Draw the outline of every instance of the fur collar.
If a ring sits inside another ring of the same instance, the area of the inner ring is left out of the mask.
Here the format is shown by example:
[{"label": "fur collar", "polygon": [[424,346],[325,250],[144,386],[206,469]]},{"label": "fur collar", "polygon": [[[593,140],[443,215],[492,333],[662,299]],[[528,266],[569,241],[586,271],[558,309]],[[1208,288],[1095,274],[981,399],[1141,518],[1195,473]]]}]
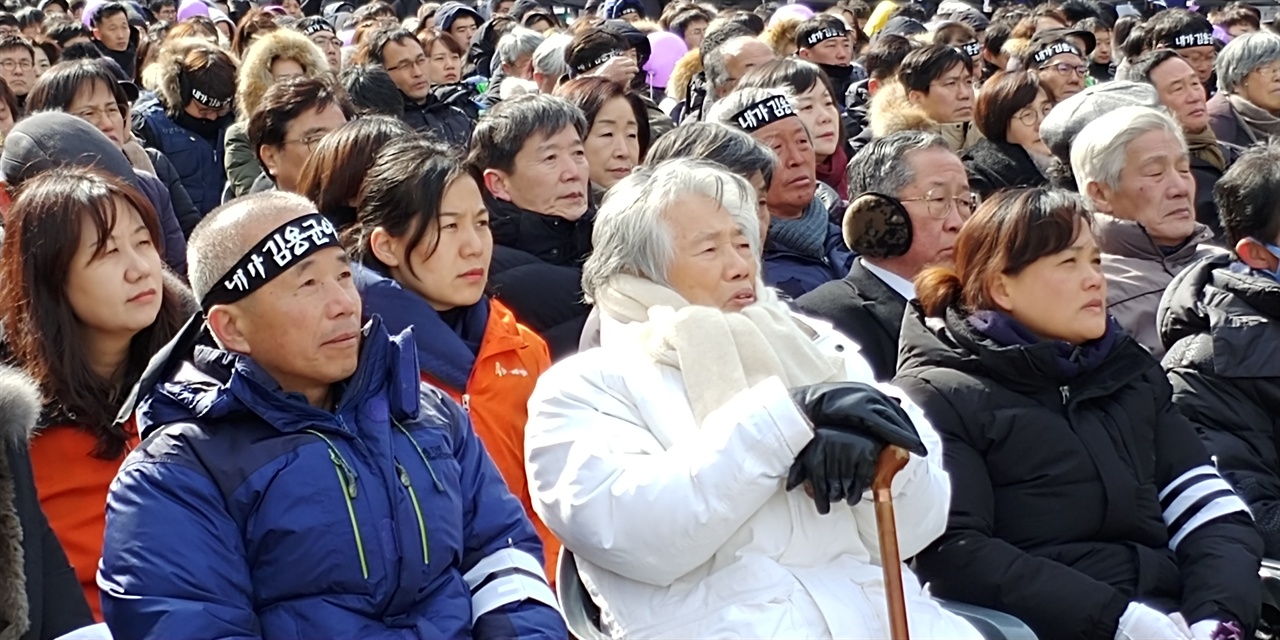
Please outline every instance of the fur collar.
[{"label": "fur collar", "polygon": [[15,505],[15,480],[9,460],[8,447],[26,447],[40,410],[40,397],[36,383],[18,369],[0,366],[0,640],[18,640],[30,629],[29,606],[26,594],[25,568],[21,524]]},{"label": "fur collar", "polygon": [[236,102],[236,108],[239,120],[245,122],[260,103],[267,90],[275,83],[271,73],[271,63],[278,58],[292,59],[302,66],[304,74],[310,77],[321,75],[329,69],[324,53],[304,35],[291,29],[278,29],[259,38],[247,50],[238,72]]},{"label": "fur collar", "polygon": [[983,138],[973,123],[940,123],[932,119],[919,107],[908,101],[905,89],[901,84],[894,82],[882,87],[871,100],[869,111],[869,118],[872,131],[875,138],[883,137],[897,132],[914,130],[938,133],[946,140],[952,151],[959,153]]},{"label": "fur collar", "polygon": [[699,50],[695,49],[687,52],[677,63],[671,73],[666,90],[667,95],[678,100],[683,100],[687,97],[686,93],[689,83],[693,77],[702,71],[702,63]]}]

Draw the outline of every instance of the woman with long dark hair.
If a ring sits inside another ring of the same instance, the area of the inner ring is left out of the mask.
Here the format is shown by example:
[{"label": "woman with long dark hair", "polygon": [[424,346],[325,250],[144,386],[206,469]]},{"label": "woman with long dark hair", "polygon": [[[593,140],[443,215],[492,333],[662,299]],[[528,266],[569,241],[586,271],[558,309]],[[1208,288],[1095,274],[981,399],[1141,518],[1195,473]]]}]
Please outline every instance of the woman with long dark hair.
[{"label": "woman with long dark hair", "polygon": [[31,454],[41,505],[65,549],[97,619],[101,620],[95,574],[101,553],[108,487],[126,454],[139,442],[132,420],[117,420],[116,411],[152,356],[177,333],[193,305],[185,287],[164,269],[159,252],[162,232],[153,207],[141,193],[104,173],[84,168],[58,168],[25,182],[6,215],[4,242],[0,249],[0,315],[12,361],[38,382],[44,401],[40,430],[31,443]]},{"label": "woman with long dark hair", "polygon": [[316,204],[319,212],[328,218],[341,232],[355,223],[361,187],[378,151],[393,141],[414,135],[413,130],[401,120],[392,117],[375,115],[354,119],[324,136],[313,151],[303,168],[298,182],[298,192]]},{"label": "woman with long dark hair", "polygon": [[947,531],[916,557],[919,573],[935,596],[1001,610],[1024,620],[1040,638],[1100,638],[1240,639],[1261,612],[1258,573],[1262,544],[1244,504],[1218,474],[1190,423],[1173,407],[1171,387],[1158,362],[1107,314],[1107,286],[1091,216],[1077,195],[1037,188],[1001,192],[983,204],[958,234],[953,266],[926,269],[914,282],[920,305],[903,320],[897,384],[918,404],[941,435],[952,491]]},{"label": "woman with long dark hair", "polygon": [[378,314],[393,334],[412,326],[422,378],[450,394],[468,411],[475,429],[512,493],[519,498],[544,545],[546,576],[554,576],[559,544],[532,508],[524,464],[524,430],[527,419],[527,403],[539,375],[551,365],[547,345],[538,335],[518,322],[510,310],[485,293],[493,247],[488,213],[481,195],[482,178],[469,170],[449,148],[418,135],[387,146],[377,157],[365,180],[356,226],[347,234],[362,266],[354,273],[366,314]]}]

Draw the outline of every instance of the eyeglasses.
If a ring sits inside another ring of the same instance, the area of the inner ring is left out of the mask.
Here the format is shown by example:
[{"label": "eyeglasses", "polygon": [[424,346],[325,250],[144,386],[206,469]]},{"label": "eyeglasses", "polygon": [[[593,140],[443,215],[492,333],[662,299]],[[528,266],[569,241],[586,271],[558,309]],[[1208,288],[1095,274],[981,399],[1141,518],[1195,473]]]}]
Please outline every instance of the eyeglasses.
[{"label": "eyeglasses", "polygon": [[299,140],[284,140],[284,144],[302,144],[307,148],[308,152],[312,152],[325,136],[328,132],[320,132]]},{"label": "eyeglasses", "polygon": [[403,62],[393,67],[387,69],[388,72],[399,72],[406,71],[412,68],[416,68],[426,66],[428,63],[428,59],[424,54],[417,57]]},{"label": "eyeglasses", "polygon": [[10,59],[6,60],[0,60],[0,67],[7,71],[11,72],[19,68],[25,71],[33,70],[33,62],[26,60],[17,61]]},{"label": "eyeglasses", "polygon": [[1045,118],[1052,109],[1053,104],[1045,104],[1038,113],[1032,106],[1026,107],[1015,115],[1022,124],[1029,127],[1034,126]]},{"label": "eyeglasses", "polygon": [[1056,64],[1040,66],[1040,69],[1052,69],[1062,76],[1069,76],[1073,73],[1082,77],[1085,76],[1088,70],[1086,66],[1080,65],[1073,65],[1061,62]]},{"label": "eyeglasses", "polygon": [[955,196],[947,195],[942,189],[933,189],[920,197],[899,199],[901,203],[914,202],[925,202],[927,211],[930,217],[937,219],[945,219],[951,211],[951,205],[954,205],[962,219],[966,219],[974,212],[981,202],[981,198],[976,193],[966,192]]},{"label": "eyeglasses", "polygon": [[1189,63],[1193,65],[1199,65],[1212,64],[1216,61],[1217,51],[1211,52],[1201,52],[1189,53],[1179,52],[1180,56]]}]

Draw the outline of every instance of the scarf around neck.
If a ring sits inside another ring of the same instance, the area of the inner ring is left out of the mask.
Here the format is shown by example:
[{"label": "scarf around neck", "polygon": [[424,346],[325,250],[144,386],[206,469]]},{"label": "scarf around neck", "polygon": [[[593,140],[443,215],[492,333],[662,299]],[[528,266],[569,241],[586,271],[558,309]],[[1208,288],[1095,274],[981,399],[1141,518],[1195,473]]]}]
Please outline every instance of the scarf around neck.
[{"label": "scarf around neck", "polygon": [[1280,118],[1255,105],[1240,95],[1230,93],[1228,100],[1236,112],[1237,116],[1247,127],[1251,136],[1255,142],[1265,142],[1273,136],[1280,135]]},{"label": "scarf around neck", "polygon": [[1190,155],[1206,162],[1220,171],[1225,171],[1226,165],[1225,155],[1211,127],[1206,127],[1201,133],[1192,133],[1184,132]]},{"label": "scarf around neck", "polygon": [[997,344],[1006,347],[1030,347],[1042,344],[1049,344],[1053,351],[1057,368],[1065,380],[1072,380],[1095,369],[1104,362],[1118,344],[1119,330],[1114,321],[1109,317],[1106,331],[1102,337],[1077,346],[1064,341],[1042,339],[1023,324],[1007,314],[998,311],[980,310],[967,317],[971,327]]},{"label": "scarf around neck", "polygon": [[785,249],[820,260],[826,256],[825,250],[829,217],[820,199],[816,195],[799,218],[791,219],[772,218],[767,234],[767,238]]},{"label": "scarf around neck", "polygon": [[636,324],[643,351],[655,361],[680,370],[695,421],[701,426],[705,418],[738,394],[771,377],[778,377],[787,388],[840,379],[844,371],[843,359],[825,354],[814,345],[816,333],[796,320],[774,292],[757,279],[755,286],[758,301],[740,312],[730,313],[712,307],[692,305],[672,289],[649,280],[629,275],[615,275],[594,295],[597,308],[618,322]]}]

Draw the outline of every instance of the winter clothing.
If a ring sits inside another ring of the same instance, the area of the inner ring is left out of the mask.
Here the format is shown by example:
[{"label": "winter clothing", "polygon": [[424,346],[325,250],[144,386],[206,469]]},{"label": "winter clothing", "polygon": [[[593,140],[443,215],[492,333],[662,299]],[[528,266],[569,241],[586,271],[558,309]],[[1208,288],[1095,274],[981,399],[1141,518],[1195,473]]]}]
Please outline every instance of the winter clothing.
[{"label": "winter clothing", "polygon": [[132,31],[128,47],[123,51],[116,51],[107,47],[100,41],[94,40],[95,45],[102,56],[113,60],[124,72],[131,79],[137,77],[137,53],[139,38],[137,31]]},{"label": "winter clothing", "polygon": [[165,111],[157,96],[149,95],[135,105],[133,111],[133,133],[142,140],[146,146],[157,149],[170,161],[201,217],[221,204],[221,196],[225,180],[225,172],[223,168],[223,134],[211,140],[203,137],[178,125]]},{"label": "winter clothing", "polygon": [[832,217],[843,213],[842,204],[832,188],[820,183],[814,198],[799,220],[785,220],[774,218],[770,225],[762,255],[763,277],[766,283],[779,289],[790,298],[798,298],[823,284],[843,277],[848,273],[853,257],[844,243],[841,228],[831,221]]},{"label": "winter clothing", "polygon": [[16,369],[0,366],[0,637],[9,640],[51,640],[76,629],[93,624],[93,618],[71,567],[40,506],[26,446],[40,411],[40,396],[34,381]]},{"label": "winter clothing", "polygon": [[149,637],[476,637],[564,638],[567,633],[541,571],[539,542],[459,408],[437,390],[421,383],[412,334],[390,335],[376,316],[364,329],[358,368],[341,388],[334,412],[313,408],[298,394],[287,394],[248,356],[221,351],[204,333],[191,353],[173,352],[159,365],[163,380],[142,395],[136,414],[145,442],[126,460],[109,498],[106,540],[99,578],[107,623],[118,640]]},{"label": "winter clothing", "polygon": [[798,298],[797,305],[805,312],[832,322],[836,330],[857,344],[861,354],[871,367],[876,380],[889,381],[896,372],[899,336],[907,301],[904,297],[866,268],[861,258],[853,261],[847,277],[831,281]]},{"label": "winter clothing", "polygon": [[529,329],[517,323],[511,312],[497,300],[484,297],[472,307],[449,312],[460,319],[452,324],[430,306],[424,298],[368,267],[356,266],[356,280],[366,316],[379,315],[392,333],[412,327],[423,380],[446,392],[467,411],[476,432],[512,493],[517,497],[542,541],[546,576],[554,577],[560,545],[532,509],[524,465],[524,432],[527,419],[527,401],[539,376],[551,365],[546,343]]},{"label": "winter clothing", "polygon": [[1220,142],[1235,146],[1241,150],[1258,143],[1267,141],[1270,134],[1264,131],[1254,129],[1237,110],[1237,105],[1243,98],[1232,99],[1232,94],[1221,93],[1209,99],[1207,103],[1207,109],[1211,128]]},{"label": "winter clothing", "polygon": [[1079,346],[1040,340],[1007,315],[984,311],[967,317],[953,308],[944,319],[928,319],[914,306],[904,320],[898,383],[923,410],[943,438],[944,463],[952,482],[952,500],[947,532],[916,558],[919,571],[935,595],[996,609],[1020,618],[1042,639],[1112,639],[1130,601],[1182,616],[1191,624],[1210,619],[1253,624],[1260,612],[1260,590],[1256,581],[1262,547],[1244,505],[1218,475],[1189,423],[1171,404],[1171,388],[1154,359],[1113,323],[1103,338]]},{"label": "winter clothing", "polygon": [[881,88],[872,99],[869,110],[870,125],[875,138],[880,138],[900,131],[915,130],[939,133],[947,142],[952,151],[958,153],[976,144],[982,137],[976,126],[970,122],[952,123],[939,123],[933,120],[920,108],[907,101],[905,88],[900,83],[892,82]]},{"label": "winter clothing", "polygon": [[965,166],[970,189],[985,199],[1003,189],[1044,186],[1048,184],[1048,180],[1030,154],[1020,145],[983,139],[962,154],[961,158]]},{"label": "winter clothing", "polygon": [[[602,348],[585,351],[553,366],[540,380],[530,402],[530,420],[526,434],[531,490],[536,508],[577,559],[578,568],[615,637],[671,638],[886,637],[884,593],[872,505],[865,500],[852,507],[839,503],[823,517],[805,492],[782,490],[789,467],[815,436],[782,381],[793,376],[810,379],[828,372],[840,380],[872,383],[871,373],[854,346],[824,323],[788,316],[780,303],[758,284],[761,301],[741,315],[694,307],[654,315],[652,321],[626,323],[609,312],[602,318]],[[903,402],[930,455],[912,458],[893,484],[901,557],[913,556],[944,528],[949,483],[938,463],[940,442],[915,405]],[[913,637],[977,638],[977,633],[929,598],[909,568],[902,569]],[[762,337],[786,330],[806,351],[802,358]],[[724,362],[727,380],[705,375]],[[669,345],[676,351],[650,352],[649,344]],[[762,362],[786,355],[791,364]],[[900,398],[898,390],[880,385],[879,390]],[[802,360],[817,364],[817,371],[800,366]]]},{"label": "winter clothing", "polygon": [[416,131],[430,133],[439,140],[459,149],[467,149],[475,123],[462,109],[441,102],[434,94],[429,94],[424,102],[418,105],[405,96],[403,121]]},{"label": "winter clothing", "polygon": [[1163,362],[1174,391],[1173,402],[1196,427],[1218,469],[1248,504],[1264,540],[1266,558],[1280,557],[1280,421],[1275,408],[1280,405],[1280,284],[1268,276],[1254,271],[1224,254],[1198,263],[1184,270],[1170,285],[1159,309],[1160,337],[1169,350]]},{"label": "winter clothing", "polygon": [[1141,106],[1162,109],[1158,94],[1153,86],[1145,82],[1113,81],[1089,87],[1057,104],[1043,120],[1040,130],[1041,137],[1054,156],[1069,164],[1071,143],[1088,124],[1116,109],[1126,106]]},{"label": "winter clothing", "polygon": [[847,166],[850,157],[846,143],[842,141],[834,153],[816,165],[816,176],[819,181],[832,188],[841,200],[849,200],[848,191]]},{"label": "winter clothing", "polygon": [[491,263],[490,288],[495,296],[514,313],[517,321],[531,329],[547,342],[553,362],[575,352],[589,308],[584,302],[581,286],[581,268],[591,250],[591,234],[594,212],[590,211],[577,221],[525,211],[508,202],[485,195],[491,217],[491,228],[495,245]]},{"label": "winter clothing", "polygon": [[238,70],[236,100],[237,122],[229,127],[225,140],[224,160],[226,173],[233,198],[246,195],[262,168],[248,139],[247,129],[250,116],[256,111],[268,89],[275,84],[271,69],[272,62],[281,58],[292,59],[302,67],[304,75],[310,77],[326,73],[329,69],[324,53],[304,35],[291,29],[279,29],[263,35],[253,42],[246,52]]},{"label": "winter clothing", "polygon": [[1221,249],[1204,244],[1213,239],[1213,233],[1206,226],[1198,224],[1194,233],[1182,246],[1170,252],[1163,251],[1137,222],[1117,218],[1104,214],[1095,214],[1095,229],[1102,254],[1102,265],[1107,284],[1108,311],[1135,340],[1159,358],[1164,355],[1165,347],[1161,342],[1157,328],[1156,314],[1161,296],[1175,276],[1189,265],[1206,256],[1221,253]]},{"label": "winter clothing", "polygon": [[485,21],[481,15],[471,7],[455,1],[450,1],[442,4],[436,13],[433,24],[437,28],[443,32],[447,32],[458,17],[463,16],[469,16],[473,18],[477,26],[482,25]]},{"label": "winter clothing", "polygon": [[176,169],[166,156],[158,150],[150,147],[142,148],[155,170],[155,174],[165,185],[168,190],[174,213],[184,237],[188,237],[202,218],[182,183],[181,178]]},{"label": "winter clothing", "polygon": [[114,143],[87,121],[63,112],[47,112],[33,115],[18,123],[5,139],[3,151],[0,155],[0,166],[9,185],[17,186],[42,172],[59,165],[93,166],[128,183],[144,195],[156,211],[163,239],[162,258],[176,273],[186,274],[186,240],[174,211],[171,196],[161,180],[154,175],[134,168]]}]

